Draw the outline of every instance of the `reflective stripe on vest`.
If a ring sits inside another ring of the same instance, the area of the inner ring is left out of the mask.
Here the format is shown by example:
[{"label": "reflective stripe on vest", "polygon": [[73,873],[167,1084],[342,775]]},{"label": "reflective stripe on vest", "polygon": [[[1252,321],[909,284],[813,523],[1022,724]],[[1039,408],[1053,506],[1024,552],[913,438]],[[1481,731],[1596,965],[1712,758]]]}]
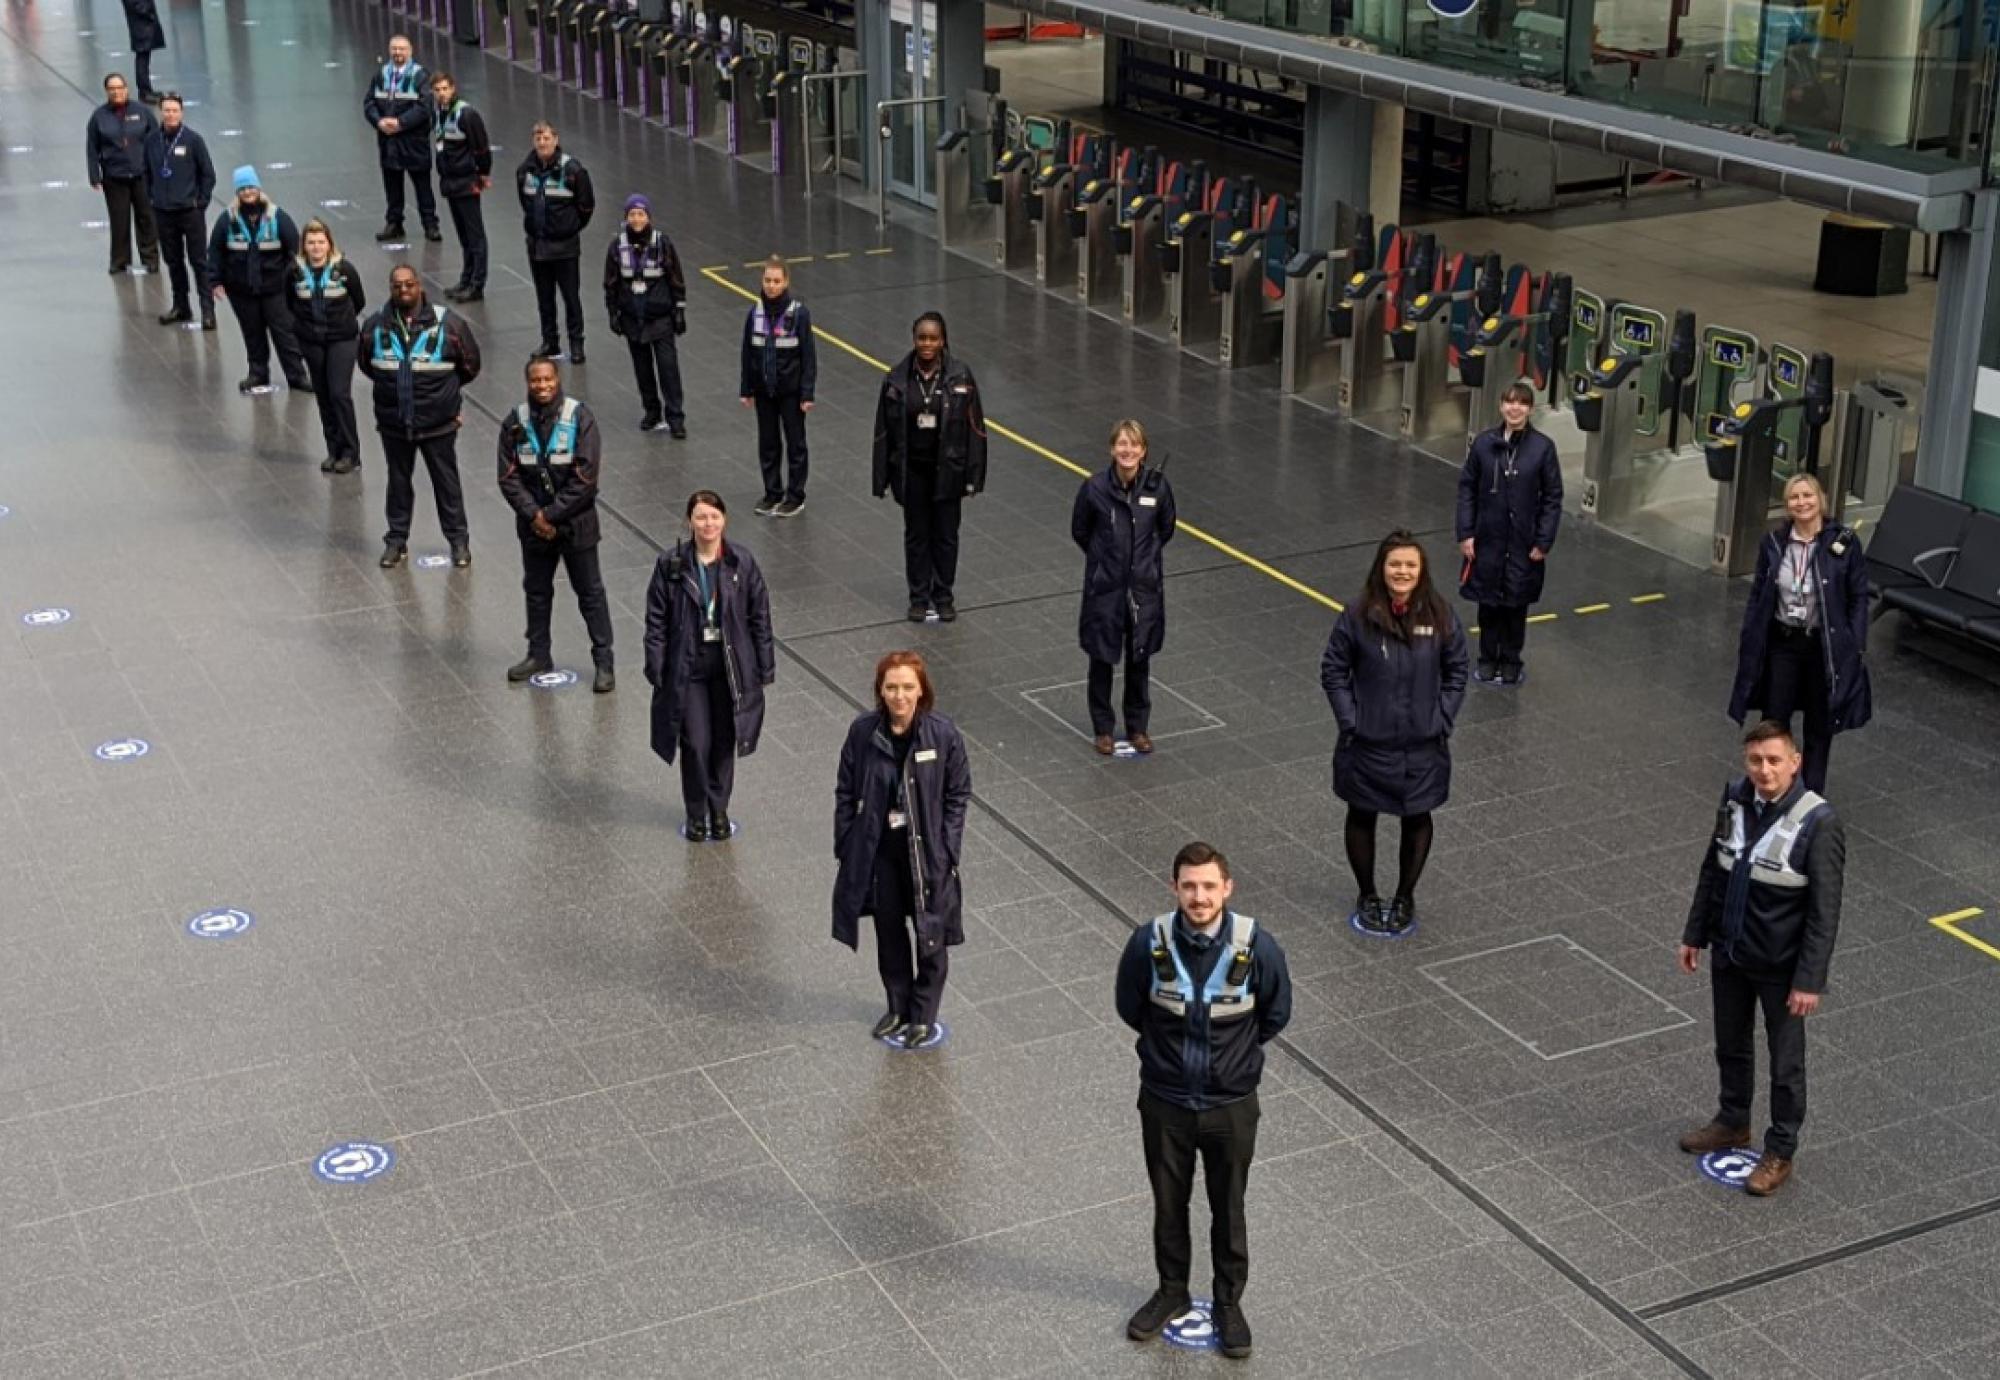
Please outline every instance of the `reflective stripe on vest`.
[{"label": "reflective stripe on vest", "polygon": [[384,64],[378,75],[374,96],[379,99],[394,101],[414,101],[422,99],[422,95],[416,88],[415,81],[418,65],[413,61],[399,68],[391,64]]},{"label": "reflective stripe on vest", "polygon": [[666,276],[663,236],[656,227],[649,231],[647,242],[641,247],[634,247],[628,234],[622,233],[617,238],[619,269],[621,276],[633,285],[633,290],[643,292],[650,282]]},{"label": "reflective stripe on vest", "polygon": [[540,196],[552,200],[574,200],[575,193],[567,184],[567,172],[575,161],[566,153],[561,158],[554,171],[546,174],[539,174],[531,168],[523,173],[522,194],[532,197]]},{"label": "reflective stripe on vest", "polygon": [[[1792,889],[1807,887],[1808,878],[1792,866],[1791,856],[1798,838],[1812,819],[1828,802],[1808,789],[1764,834],[1750,851],[1750,880],[1754,883]],[[1744,851],[1748,822],[1748,806],[1733,800],[1729,803],[1729,826],[1727,838],[1717,838],[1716,864],[1726,870],[1733,870]]]},{"label": "reflective stripe on vest", "polygon": [[310,301],[316,294],[326,300],[344,300],[349,294],[345,284],[345,276],[335,277],[333,272],[340,260],[329,260],[316,279],[315,272],[302,256],[296,260],[301,276],[294,289],[296,296],[303,301]]},{"label": "reflective stripe on vest", "polygon": [[374,333],[373,352],[375,364],[382,367],[407,367],[414,372],[450,372],[456,369],[455,363],[443,358],[447,340],[444,332],[445,308],[432,306],[433,324],[418,334],[407,350],[399,336],[378,323]]},{"label": "reflective stripe on vest", "polygon": [[438,150],[443,151],[447,142],[454,144],[462,144],[466,137],[460,129],[460,116],[465,107],[463,100],[457,100],[443,115],[438,124],[435,139],[435,145]]},{"label": "reflective stripe on vest", "polygon": [[798,305],[796,301],[790,303],[774,324],[767,317],[764,303],[760,302],[752,308],[751,343],[753,347],[762,348],[768,343],[775,349],[797,349],[801,341],[796,332],[795,317]]},{"label": "reflective stripe on vest", "polygon": [[[275,205],[267,204],[254,234],[254,245],[261,253],[282,251],[278,221],[278,210]],[[230,251],[248,251],[253,245],[253,234],[235,206],[229,212],[225,246]]]},{"label": "reflective stripe on vest", "polygon": [[[1251,944],[1257,927],[1254,919],[1231,912],[1224,952],[1217,960],[1198,996],[1211,1022],[1228,1021],[1253,1013],[1257,1004],[1251,985]],[[1183,1019],[1189,1003],[1196,1000],[1194,983],[1173,940],[1174,912],[1154,919],[1152,953],[1154,973],[1150,996],[1152,1003]]]},{"label": "reflective stripe on vest", "polygon": [[525,402],[517,406],[514,416],[523,434],[523,443],[516,446],[516,461],[523,467],[547,466],[561,467],[573,465],[577,430],[576,416],[578,405],[577,399],[565,397],[546,446],[537,437],[531,419],[531,405]]}]

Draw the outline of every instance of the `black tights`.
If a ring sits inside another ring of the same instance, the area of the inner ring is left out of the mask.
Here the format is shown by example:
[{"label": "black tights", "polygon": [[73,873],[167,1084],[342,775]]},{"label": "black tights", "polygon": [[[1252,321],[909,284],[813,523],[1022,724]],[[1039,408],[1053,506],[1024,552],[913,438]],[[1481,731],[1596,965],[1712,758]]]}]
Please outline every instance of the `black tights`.
[{"label": "black tights", "polygon": [[[1347,855],[1361,896],[1376,896],[1375,871],[1377,813],[1350,807],[1346,816],[1344,832]],[[1432,814],[1424,813],[1402,817],[1398,861],[1399,871],[1395,896],[1406,899],[1411,898],[1426,864],[1433,837]]]}]

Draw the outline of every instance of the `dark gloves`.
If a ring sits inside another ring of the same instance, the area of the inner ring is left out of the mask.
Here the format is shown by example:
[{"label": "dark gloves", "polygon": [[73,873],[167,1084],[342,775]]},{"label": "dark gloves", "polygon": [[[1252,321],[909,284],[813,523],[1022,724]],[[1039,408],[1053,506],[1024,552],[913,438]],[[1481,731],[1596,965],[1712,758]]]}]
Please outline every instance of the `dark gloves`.
[{"label": "dark gloves", "polygon": [[684,335],[686,331],[686,318],[684,304],[676,303],[674,308],[673,331],[676,336]]},{"label": "dark gloves", "polygon": [[621,337],[625,335],[625,327],[621,315],[614,312],[610,319],[610,327],[614,335]]}]

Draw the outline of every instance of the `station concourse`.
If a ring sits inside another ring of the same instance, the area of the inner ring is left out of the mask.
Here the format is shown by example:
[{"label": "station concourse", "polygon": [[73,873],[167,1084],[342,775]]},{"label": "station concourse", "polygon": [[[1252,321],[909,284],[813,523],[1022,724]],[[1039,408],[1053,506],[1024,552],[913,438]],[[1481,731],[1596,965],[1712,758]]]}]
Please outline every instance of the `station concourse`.
[{"label": "station concourse", "polygon": [[[1238,905],[1283,940],[1296,989],[1292,1026],[1270,1052],[1250,1204],[1257,1372],[1288,1376],[1949,1376],[2000,1375],[2000,702],[1992,660],[1895,616],[1872,626],[1876,722],[1840,740],[1828,793],[1848,826],[1847,898],[1832,988],[1813,1024],[1812,1108],[1793,1183],[1756,1202],[1700,1177],[1673,1139],[1714,1105],[1707,985],[1672,962],[1695,874],[1741,734],[1724,716],[1745,589],[1594,527],[1565,523],[1519,691],[1471,688],[1416,936],[1374,945],[1351,933],[1318,655],[1383,531],[1409,526],[1449,576],[1454,470],[993,271],[865,208],[818,200],[648,122],[360,0],[177,0],[153,80],[182,94],[221,171],[253,163],[277,206],[326,220],[376,300],[394,262],[418,266],[435,301],[460,265],[455,243],[378,248],[382,188],[360,97],[393,31],[483,113],[507,170],[546,118],[612,208],[643,191],[689,268],[686,441],[638,431],[641,403],[587,284],[593,355],[563,377],[604,428],[602,562],[626,675],[613,695],[506,683],[522,634],[514,519],[493,486],[493,440],[539,335],[512,194],[497,175],[486,298],[463,309],[484,354],[459,445],[475,563],[455,570],[424,503],[404,568],[377,569],[385,469],[372,432],[355,475],[327,476],[311,397],[239,395],[240,339],[162,327],[163,278],[105,275],[103,203],[82,178],[80,138],[126,40],[112,0],[56,0],[0,15],[0,307],[11,439],[0,468],[0,1376],[1001,1376],[1225,1374],[1232,1362],[1132,1344],[1120,1324],[1152,1284],[1130,1035],[1112,1011],[1112,968],[1131,928],[1170,908],[1169,860],[1192,837],[1230,855]],[[867,1040],[880,1004],[870,963],[827,939],[834,756],[882,652],[915,646],[969,745],[975,794],[963,864],[968,942],[953,955],[943,1049],[903,1054]],[[646,582],[695,488],[716,489],[768,579],[780,652],[759,753],[741,763],[730,843],[685,844],[674,771],[652,756],[639,660]],[[1149,758],[1099,758],[1089,745],[1068,508],[1119,416],[1141,417],[1179,495]],[[898,513],[868,492],[880,375],[930,308],[978,376],[992,435],[987,490],[966,504],[956,623],[906,622]],[[793,520],[756,518],[755,418],[737,404],[737,346],[762,260],[778,252],[821,332],[810,507]],[[587,667],[584,634],[558,596],[556,665]],[[602,210],[586,236],[586,266],[616,227]]]}]

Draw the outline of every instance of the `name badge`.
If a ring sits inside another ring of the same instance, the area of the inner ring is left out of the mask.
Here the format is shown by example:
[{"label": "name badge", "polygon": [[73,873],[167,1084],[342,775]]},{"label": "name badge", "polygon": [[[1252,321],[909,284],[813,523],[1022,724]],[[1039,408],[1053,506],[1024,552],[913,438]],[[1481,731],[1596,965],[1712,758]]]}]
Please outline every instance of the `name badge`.
[{"label": "name badge", "polygon": [[705,625],[702,630],[702,642],[707,643],[718,643],[723,639],[719,627],[709,625]]},{"label": "name badge", "polygon": [[188,156],[188,150],[182,147],[176,146],[173,151],[175,156],[180,157],[184,157]]},{"label": "name badge", "polygon": [[913,760],[917,762],[927,762],[936,760],[938,752],[934,749],[917,750],[913,755]]},{"label": "name badge", "polygon": [[649,284],[643,281],[635,280],[631,284],[630,290],[635,295],[643,295],[648,292]]},{"label": "name badge", "polygon": [[887,818],[887,827],[892,830],[898,830],[905,829],[908,824],[908,818],[905,812],[899,809],[890,809]]},{"label": "name badge", "polygon": [[919,430],[935,430],[938,426],[938,416],[934,413],[926,411],[917,414],[916,425]]},{"label": "name badge", "polygon": [[1158,502],[1157,496],[1142,496],[1137,499],[1139,506],[1152,507],[1156,507]]},{"label": "name badge", "polygon": [[1435,636],[1435,630],[1433,626],[1429,625],[1417,625],[1412,628],[1412,635],[1417,636],[1426,637]]}]

